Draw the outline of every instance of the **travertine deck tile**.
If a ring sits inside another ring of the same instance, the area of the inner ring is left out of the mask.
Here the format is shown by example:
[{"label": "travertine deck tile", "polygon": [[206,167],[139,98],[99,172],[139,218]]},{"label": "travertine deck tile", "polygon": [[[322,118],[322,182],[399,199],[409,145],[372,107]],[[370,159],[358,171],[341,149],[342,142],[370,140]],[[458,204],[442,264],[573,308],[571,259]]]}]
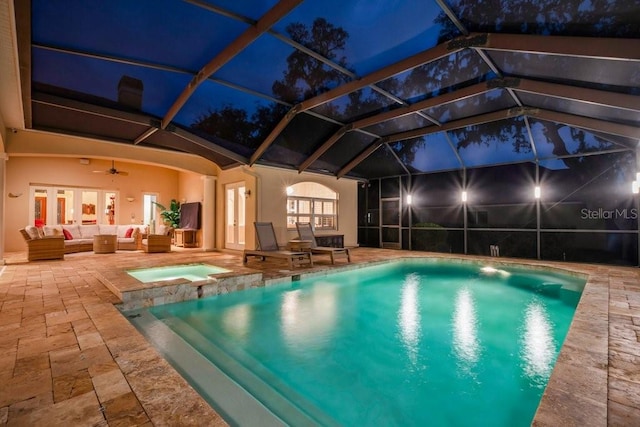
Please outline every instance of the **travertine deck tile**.
[{"label": "travertine deck tile", "polygon": [[3,387],[0,388],[0,407],[7,406],[22,401],[30,399],[43,393],[52,392],[52,379],[50,370],[45,370],[35,373],[31,373],[15,376],[11,378],[6,378],[3,382]]},{"label": "travertine deck tile", "polygon": [[110,427],[123,427],[152,425],[146,413],[133,392],[129,391],[128,393],[120,395],[108,401],[103,402],[104,412]]},{"label": "travertine deck tile", "polygon": [[118,369],[116,369],[94,376],[92,379],[96,392],[100,401],[103,402],[111,400],[126,394],[131,393],[131,389],[122,372]]},{"label": "travertine deck tile", "polygon": [[64,427],[84,425],[88,426],[99,425],[106,426],[105,420],[99,404],[96,397],[95,393],[92,391],[82,395],[53,404],[40,407],[32,411],[25,412],[23,415],[16,417],[10,417],[8,426],[58,427]]},{"label": "travertine deck tile", "polygon": [[75,372],[53,377],[53,386],[54,402],[57,403],[93,391],[93,385],[89,373],[87,369],[83,369]]}]

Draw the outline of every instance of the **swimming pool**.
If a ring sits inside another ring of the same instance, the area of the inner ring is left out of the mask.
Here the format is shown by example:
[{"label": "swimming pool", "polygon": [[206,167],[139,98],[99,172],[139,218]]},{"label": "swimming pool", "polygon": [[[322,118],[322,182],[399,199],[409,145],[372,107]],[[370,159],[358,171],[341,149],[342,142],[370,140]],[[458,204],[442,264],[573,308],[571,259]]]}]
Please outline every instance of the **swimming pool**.
[{"label": "swimming pool", "polygon": [[181,265],[132,270],[126,271],[129,275],[144,283],[172,280],[182,278],[192,281],[199,281],[208,279],[211,274],[228,273],[230,270],[223,268],[206,264],[189,264],[187,265]]},{"label": "swimming pool", "polygon": [[[169,328],[200,353],[193,357],[208,357],[228,376],[284,422],[294,425],[304,422],[325,425],[465,425],[526,425],[530,424],[568,329],[585,281],[581,278],[543,270],[529,271],[511,267],[486,268],[476,263],[440,263],[409,260],[266,288],[261,288],[189,302],[161,306],[137,312],[156,331]],[[201,371],[189,373],[185,366],[175,366],[227,419],[238,420],[228,404],[215,399],[228,393],[210,388]],[[171,346],[162,338],[161,350],[174,364],[181,355],[171,355]]]}]

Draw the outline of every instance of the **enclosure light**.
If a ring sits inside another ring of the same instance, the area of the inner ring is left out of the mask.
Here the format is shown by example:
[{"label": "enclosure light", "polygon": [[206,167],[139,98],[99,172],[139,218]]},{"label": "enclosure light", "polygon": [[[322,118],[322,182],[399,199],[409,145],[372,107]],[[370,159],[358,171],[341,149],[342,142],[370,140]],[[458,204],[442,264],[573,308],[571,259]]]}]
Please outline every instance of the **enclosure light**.
[{"label": "enclosure light", "polygon": [[286,194],[288,195],[292,195],[294,191],[292,187],[291,186],[287,186],[286,189]]},{"label": "enclosure light", "polygon": [[406,203],[407,205],[411,205],[412,203],[412,194],[411,196],[410,194],[406,196]]},{"label": "enclosure light", "polygon": [[462,191],[461,195],[461,199],[463,203],[466,203],[468,198],[467,193],[467,191]]},{"label": "enclosure light", "polygon": [[640,189],[639,186],[639,182],[637,181],[633,181],[632,184],[632,193],[634,194],[638,194]]},{"label": "enclosure light", "polygon": [[534,191],[534,195],[535,199],[540,199],[541,195],[541,190],[540,186],[535,186]]}]

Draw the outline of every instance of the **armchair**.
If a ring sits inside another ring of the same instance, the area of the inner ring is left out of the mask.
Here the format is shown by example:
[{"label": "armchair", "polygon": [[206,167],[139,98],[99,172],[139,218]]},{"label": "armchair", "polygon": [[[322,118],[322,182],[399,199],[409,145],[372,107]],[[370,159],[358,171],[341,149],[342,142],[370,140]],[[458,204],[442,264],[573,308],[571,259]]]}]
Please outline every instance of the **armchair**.
[{"label": "armchair", "polygon": [[31,236],[25,229],[21,229],[20,231],[28,247],[28,261],[59,259],[64,259],[65,248],[64,243],[64,238],[62,235],[58,236],[51,236],[39,237]]},{"label": "armchair", "polygon": [[171,251],[172,235],[173,229],[169,228],[167,232],[162,234],[150,234],[141,240],[141,244],[143,251],[148,253],[169,252]]}]

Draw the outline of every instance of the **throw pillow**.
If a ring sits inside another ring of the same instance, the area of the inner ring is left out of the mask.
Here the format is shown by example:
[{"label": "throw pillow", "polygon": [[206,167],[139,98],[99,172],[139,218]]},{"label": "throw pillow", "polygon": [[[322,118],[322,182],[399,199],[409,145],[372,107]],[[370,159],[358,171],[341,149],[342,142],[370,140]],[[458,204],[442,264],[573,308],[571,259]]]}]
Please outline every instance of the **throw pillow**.
[{"label": "throw pillow", "polygon": [[72,240],[73,238],[72,234],[68,231],[68,230],[64,229],[62,231],[64,235],[65,240]]},{"label": "throw pillow", "polygon": [[128,228],[125,234],[125,238],[131,238],[133,233],[134,229],[130,227],[131,228]]}]

